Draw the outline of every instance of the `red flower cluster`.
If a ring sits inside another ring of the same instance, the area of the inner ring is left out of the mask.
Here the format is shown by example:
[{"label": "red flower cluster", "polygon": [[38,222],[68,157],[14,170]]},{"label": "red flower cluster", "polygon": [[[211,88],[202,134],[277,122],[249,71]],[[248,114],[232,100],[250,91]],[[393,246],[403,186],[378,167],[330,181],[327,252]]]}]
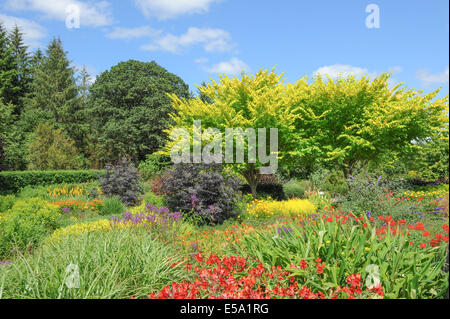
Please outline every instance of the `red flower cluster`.
[{"label": "red flower cluster", "polygon": [[[314,292],[306,286],[300,286],[296,279],[289,271],[284,271],[280,266],[266,269],[263,264],[254,258],[251,262],[239,256],[235,256],[220,258],[213,254],[209,258],[205,258],[199,253],[194,257],[199,265],[194,267],[190,264],[185,265],[187,270],[193,270],[196,274],[196,279],[192,282],[183,281],[179,283],[175,282],[165,287],[158,293],[153,292],[149,295],[149,299],[194,299],[199,298],[222,299],[258,299],[281,298],[320,299],[326,299],[324,292]],[[346,298],[355,298],[362,293],[360,274],[352,274],[345,279],[349,287],[339,287],[335,292],[331,291],[330,298],[337,298],[340,292],[346,293]],[[319,257],[316,261],[316,273],[322,273],[325,265]],[[383,290],[380,286],[375,289],[366,291],[366,293],[373,293],[383,296]],[[304,270],[308,268],[306,260],[300,260],[299,267]],[[254,268],[249,264],[257,264]],[[292,264],[292,268],[298,268]]]}]

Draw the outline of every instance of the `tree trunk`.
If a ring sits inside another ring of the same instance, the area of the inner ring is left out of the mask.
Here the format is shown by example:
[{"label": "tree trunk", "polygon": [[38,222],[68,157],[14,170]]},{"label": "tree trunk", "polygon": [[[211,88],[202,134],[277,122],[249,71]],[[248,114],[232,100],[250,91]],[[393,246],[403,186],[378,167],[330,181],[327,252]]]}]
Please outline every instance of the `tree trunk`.
[{"label": "tree trunk", "polygon": [[257,188],[259,180],[259,173],[255,168],[254,164],[250,163],[247,169],[247,170],[241,172],[250,187],[251,191],[253,197],[256,198],[257,192]]}]

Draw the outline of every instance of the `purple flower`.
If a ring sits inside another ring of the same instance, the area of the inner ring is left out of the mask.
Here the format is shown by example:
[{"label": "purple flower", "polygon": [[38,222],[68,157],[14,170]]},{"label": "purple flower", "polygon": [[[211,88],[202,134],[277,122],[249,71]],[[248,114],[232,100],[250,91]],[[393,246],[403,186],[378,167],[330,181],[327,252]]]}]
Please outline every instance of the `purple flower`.
[{"label": "purple flower", "polygon": [[380,175],[377,180],[378,183],[380,181],[382,176]]},{"label": "purple flower", "polygon": [[62,209],[63,213],[67,213],[66,214],[70,213],[70,208],[66,207],[63,207]]},{"label": "purple flower", "polygon": [[371,217],[371,213],[370,210],[367,210],[368,219],[369,218]]}]

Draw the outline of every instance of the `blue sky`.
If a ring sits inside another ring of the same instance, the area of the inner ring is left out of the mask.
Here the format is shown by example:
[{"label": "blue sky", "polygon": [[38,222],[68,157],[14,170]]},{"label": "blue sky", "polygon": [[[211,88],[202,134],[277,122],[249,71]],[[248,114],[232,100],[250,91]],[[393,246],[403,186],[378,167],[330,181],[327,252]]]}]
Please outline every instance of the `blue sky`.
[{"label": "blue sky", "polygon": [[[191,91],[196,92],[195,85],[212,78],[217,79],[219,73],[238,76],[242,69],[250,73],[275,66],[278,73],[283,72],[287,81],[295,81],[304,76],[312,76],[318,72],[334,76],[338,74],[375,75],[385,71],[394,72],[393,83],[404,82],[407,86],[428,91],[442,87],[441,96],[448,94],[449,68],[449,2],[445,0],[313,0],[259,0],[104,0],[100,1],[76,0],[0,0],[0,19],[9,29],[16,23],[22,27],[27,42],[32,49],[44,48],[53,36],[60,36],[73,64],[78,67],[85,65],[94,76],[122,61],[133,59],[144,61],[155,61],[169,71],[178,75],[189,85]],[[374,12],[366,12],[366,6],[376,4],[379,9],[379,28],[367,28],[365,19]],[[79,14],[79,28],[68,28],[76,24],[77,10]]]}]

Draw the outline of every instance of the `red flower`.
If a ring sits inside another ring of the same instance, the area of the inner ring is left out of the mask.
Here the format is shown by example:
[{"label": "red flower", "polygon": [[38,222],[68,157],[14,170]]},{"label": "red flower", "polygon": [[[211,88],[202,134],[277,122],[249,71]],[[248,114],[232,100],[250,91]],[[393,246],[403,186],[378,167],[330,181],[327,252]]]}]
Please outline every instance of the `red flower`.
[{"label": "red flower", "polygon": [[302,259],[299,264],[301,269],[306,269],[307,267],[307,263],[306,261]]},{"label": "red flower", "polygon": [[422,243],[420,244],[420,248],[424,249],[426,246],[426,244]]}]

